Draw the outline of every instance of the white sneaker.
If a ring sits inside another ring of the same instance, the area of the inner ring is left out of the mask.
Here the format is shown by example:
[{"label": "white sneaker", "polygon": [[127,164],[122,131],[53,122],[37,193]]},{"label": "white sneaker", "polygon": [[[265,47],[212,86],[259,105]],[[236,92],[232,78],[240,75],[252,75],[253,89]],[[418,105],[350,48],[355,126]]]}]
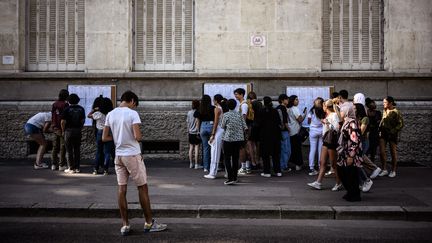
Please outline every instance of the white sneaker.
[{"label": "white sneaker", "polygon": [[296,171],[300,171],[302,168],[302,166],[296,165],[295,167]]},{"label": "white sneaker", "polygon": [[127,236],[129,234],[130,230],[130,226],[122,226],[120,232],[122,236]]},{"label": "white sneaker", "polygon": [[271,174],[261,173],[262,178],[263,177],[270,178],[271,176]]},{"label": "white sneaker", "polygon": [[204,167],[201,165],[196,164],[195,167],[195,169],[202,169]]},{"label": "white sneaker", "polygon": [[194,168],[194,164],[192,163],[191,162],[189,168],[193,169]]},{"label": "white sneaker", "polygon": [[332,169],[330,170],[324,174],[326,175],[324,176],[330,176],[335,173]]},{"label": "white sneaker", "polygon": [[387,175],[391,178],[397,177],[396,176],[396,172],[395,171],[391,171],[389,175]]},{"label": "white sneaker", "polygon": [[66,166],[59,166],[59,171],[63,171],[67,169],[69,168]]},{"label": "white sneaker", "polygon": [[318,174],[318,173],[319,172],[314,169],[313,169],[307,174],[310,176],[314,176]]},{"label": "white sneaker", "polygon": [[373,181],[369,179],[363,184],[363,185],[361,189],[363,192],[368,192],[373,184]]},{"label": "white sneaker", "polygon": [[208,174],[203,176],[205,177],[203,178],[211,179],[215,179],[216,177],[212,175]]},{"label": "white sneaker", "polygon": [[80,169],[75,169],[74,172],[76,173],[80,173]]},{"label": "white sneaker", "polygon": [[379,175],[380,177],[387,176],[389,174],[387,170],[382,170],[382,171]]},{"label": "white sneaker", "polygon": [[73,170],[68,168],[68,170],[67,168],[64,172],[68,174],[73,174],[76,172]]},{"label": "white sneaker", "polygon": [[157,223],[155,219],[153,219],[151,224],[149,224],[145,223],[144,228],[144,232],[146,233],[153,232],[157,232],[162,231],[167,229],[167,225],[165,224],[161,224]]},{"label": "white sneaker", "polygon": [[40,169],[46,169],[50,167],[45,163],[40,163],[39,165],[35,164],[34,165],[34,169],[37,169],[35,170]]},{"label": "white sneaker", "polygon": [[335,186],[330,190],[335,191],[343,190],[341,189],[343,188],[342,184],[335,184]]},{"label": "white sneaker", "polygon": [[51,168],[51,170],[56,171],[54,170],[58,170],[57,169],[56,165],[52,165]]},{"label": "white sneaker", "polygon": [[208,172],[208,170],[206,169],[202,170],[205,172]]},{"label": "white sneaker", "polygon": [[309,186],[314,188],[318,190],[321,190],[322,189],[321,185],[322,184],[316,181],[315,181],[311,183],[306,184]]},{"label": "white sneaker", "polygon": [[245,175],[246,173],[246,169],[240,168],[238,171],[238,175]]},{"label": "white sneaker", "polygon": [[372,173],[370,177],[372,179],[376,178],[381,172],[383,170],[381,168],[377,167]]},{"label": "white sneaker", "polygon": [[277,178],[278,177],[282,177],[282,173],[276,173]]}]

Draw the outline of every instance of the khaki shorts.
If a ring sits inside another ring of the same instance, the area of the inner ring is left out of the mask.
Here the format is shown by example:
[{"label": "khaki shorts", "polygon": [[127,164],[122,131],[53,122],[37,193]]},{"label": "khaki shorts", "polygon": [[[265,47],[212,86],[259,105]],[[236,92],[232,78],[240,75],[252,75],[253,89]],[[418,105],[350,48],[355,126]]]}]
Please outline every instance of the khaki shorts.
[{"label": "khaki shorts", "polygon": [[129,176],[130,176],[137,186],[142,186],[147,184],[147,179],[146,168],[144,164],[143,158],[141,154],[131,156],[115,156],[115,168],[117,176],[118,185],[127,185]]}]

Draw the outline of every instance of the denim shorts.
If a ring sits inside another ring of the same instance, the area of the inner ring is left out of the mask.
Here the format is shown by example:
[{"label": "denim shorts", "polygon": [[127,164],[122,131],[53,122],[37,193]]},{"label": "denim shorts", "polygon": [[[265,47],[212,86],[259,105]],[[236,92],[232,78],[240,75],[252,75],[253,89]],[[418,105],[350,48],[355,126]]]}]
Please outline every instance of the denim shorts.
[{"label": "denim shorts", "polygon": [[37,134],[42,133],[42,129],[39,128],[32,124],[28,123],[26,123],[24,127],[25,134],[28,135]]}]

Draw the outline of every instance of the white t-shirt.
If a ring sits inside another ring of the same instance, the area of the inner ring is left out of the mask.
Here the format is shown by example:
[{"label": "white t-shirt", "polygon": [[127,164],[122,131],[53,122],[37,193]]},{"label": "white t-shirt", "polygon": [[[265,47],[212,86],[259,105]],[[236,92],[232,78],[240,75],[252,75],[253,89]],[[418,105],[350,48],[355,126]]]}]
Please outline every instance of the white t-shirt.
[{"label": "white t-shirt", "polygon": [[102,130],[105,124],[106,115],[98,111],[97,111],[92,114],[92,119],[96,121],[96,128],[100,130]]},{"label": "white t-shirt", "polygon": [[339,119],[338,115],[334,112],[331,112],[325,119],[325,123],[323,127],[323,135],[328,131],[331,129],[338,131],[339,131]]},{"label": "white t-shirt", "polygon": [[315,112],[311,111],[310,111],[307,116],[307,117],[311,119],[310,128],[310,129],[321,130],[323,126],[323,125],[320,119],[316,116]]},{"label": "white t-shirt", "polygon": [[42,129],[45,123],[47,122],[51,122],[52,114],[51,112],[40,112],[35,115],[28,120],[27,123],[31,124],[41,129]]},{"label": "white t-shirt", "polygon": [[299,133],[301,127],[300,126],[299,121],[298,123],[297,119],[300,115],[300,111],[299,111],[298,107],[294,106],[288,109],[289,122],[288,123],[289,132],[290,136],[293,136]]},{"label": "white t-shirt", "polygon": [[246,101],[247,100],[243,100],[242,104],[241,102],[240,105],[236,107],[236,111],[240,112],[240,106],[241,108],[241,113],[243,117],[247,115],[248,109],[248,105]]},{"label": "white t-shirt", "polygon": [[127,107],[118,107],[113,110],[107,114],[106,119],[105,126],[110,127],[116,148],[115,154],[119,156],[132,156],[136,155],[141,154],[140,144],[135,138],[133,132],[132,124],[141,124],[140,118],[137,112]]}]

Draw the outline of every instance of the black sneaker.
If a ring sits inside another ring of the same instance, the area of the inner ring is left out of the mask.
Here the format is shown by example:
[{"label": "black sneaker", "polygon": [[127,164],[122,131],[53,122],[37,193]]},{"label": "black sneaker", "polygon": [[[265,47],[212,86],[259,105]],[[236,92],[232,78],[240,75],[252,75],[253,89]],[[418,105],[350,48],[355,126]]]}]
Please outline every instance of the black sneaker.
[{"label": "black sneaker", "polygon": [[234,181],[228,180],[223,183],[226,185],[232,185],[236,182]]}]

